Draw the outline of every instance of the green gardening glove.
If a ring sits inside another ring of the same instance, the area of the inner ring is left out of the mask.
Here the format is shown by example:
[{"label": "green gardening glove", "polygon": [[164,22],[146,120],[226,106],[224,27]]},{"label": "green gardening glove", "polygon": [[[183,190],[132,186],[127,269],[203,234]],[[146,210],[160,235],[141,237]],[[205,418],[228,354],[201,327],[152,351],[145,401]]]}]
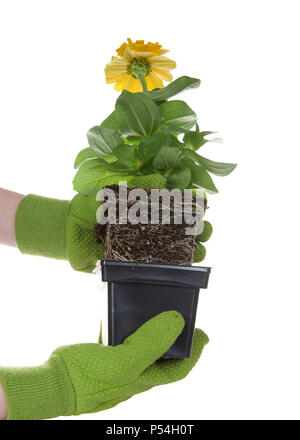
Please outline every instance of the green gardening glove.
[{"label": "green gardening glove", "polygon": [[17,245],[20,251],[25,254],[36,255],[69,261],[73,269],[80,271],[91,273],[95,267],[97,262],[102,256],[102,245],[96,242],[94,232],[94,227],[96,223],[96,212],[101,203],[96,201],[96,195],[88,196],[83,196],[78,194],[71,201],[54,199],[33,195],[28,195],[22,200],[16,213],[15,228],[15,233]]},{"label": "green gardening glove", "polygon": [[[21,202],[16,215],[15,228],[17,246],[22,253],[59,259],[68,260],[75,270],[91,273],[94,269],[98,260],[102,258],[102,245],[96,242],[94,231],[94,227],[96,223],[96,212],[101,203],[96,201],[96,195],[86,196],[78,194],[71,201],[51,199],[34,195],[28,195]],[[212,225],[205,220],[203,232],[197,236],[193,262],[200,262],[205,258],[206,250],[202,243],[208,240],[212,232]]]},{"label": "green gardening glove", "polygon": [[183,360],[176,359],[158,360],[172,345],[183,330],[184,320],[178,312],[173,311],[160,314],[143,325],[122,344],[116,347],[104,346],[97,344],[84,344],[62,347],[54,351],[48,362],[42,366],[34,368],[0,368],[0,377],[6,396],[8,411],[8,420],[19,420],[46,419],[62,416],[78,415],[84,413],[92,413],[110,408],[128,399],[134,395],[145,391],[157,386],[181,380],[187,375],[197,362],[205,345],[208,341],[208,337],[200,330],[196,330],[191,358]]}]

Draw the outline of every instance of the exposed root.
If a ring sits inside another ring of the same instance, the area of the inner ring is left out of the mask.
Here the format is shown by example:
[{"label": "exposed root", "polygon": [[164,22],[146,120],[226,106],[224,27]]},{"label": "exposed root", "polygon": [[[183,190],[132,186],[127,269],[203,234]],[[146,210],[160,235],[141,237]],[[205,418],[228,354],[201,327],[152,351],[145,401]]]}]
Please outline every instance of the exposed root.
[{"label": "exposed root", "polygon": [[[117,211],[117,224],[95,225],[95,231],[96,239],[104,245],[104,259],[123,261],[130,261],[163,264],[191,265],[195,244],[195,237],[192,235],[186,235],[186,227],[191,227],[184,222],[182,215],[182,224],[176,224],[175,220],[176,216],[175,214],[176,210],[174,204],[171,204],[170,213],[170,224],[162,224],[161,220],[164,211],[164,207],[161,202],[153,208],[159,211],[159,224],[151,224],[151,208],[148,209],[148,216],[149,220],[148,224],[119,224],[120,216]],[[118,186],[110,186],[109,188],[114,190],[118,198]],[[146,190],[150,201],[151,198],[151,190]],[[194,212],[195,204],[194,206],[195,198],[192,204],[192,212]],[[136,202],[128,202],[128,207],[132,206]]]}]

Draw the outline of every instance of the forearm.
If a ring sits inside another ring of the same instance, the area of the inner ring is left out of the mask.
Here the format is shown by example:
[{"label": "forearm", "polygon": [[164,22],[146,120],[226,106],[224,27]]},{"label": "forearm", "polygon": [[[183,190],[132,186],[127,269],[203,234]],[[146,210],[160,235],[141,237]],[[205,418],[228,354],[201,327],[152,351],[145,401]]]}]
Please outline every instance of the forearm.
[{"label": "forearm", "polygon": [[7,409],[5,396],[3,388],[1,382],[0,383],[0,420],[5,420],[7,416]]},{"label": "forearm", "polygon": [[25,196],[11,191],[5,190],[0,188],[0,244],[12,246],[16,246],[15,229],[15,219],[17,210],[21,201]]}]

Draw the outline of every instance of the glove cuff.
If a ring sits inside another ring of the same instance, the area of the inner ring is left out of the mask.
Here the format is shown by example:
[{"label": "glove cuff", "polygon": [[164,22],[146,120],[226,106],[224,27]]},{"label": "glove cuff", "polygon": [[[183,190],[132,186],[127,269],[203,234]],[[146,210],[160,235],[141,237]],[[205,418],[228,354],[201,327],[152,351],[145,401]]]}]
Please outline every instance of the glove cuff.
[{"label": "glove cuff", "polygon": [[66,221],[70,206],[70,201],[52,199],[33,195],[29,195],[22,199],[16,214],[15,225],[15,231],[17,246],[22,253],[42,256],[59,259],[67,259],[66,254]]},{"label": "glove cuff", "polygon": [[39,420],[71,415],[75,413],[75,393],[72,384],[65,366],[62,360],[57,356],[53,355],[49,361],[43,365],[38,367],[24,368],[0,368],[0,380],[3,386],[5,394],[8,414],[7,420]]}]

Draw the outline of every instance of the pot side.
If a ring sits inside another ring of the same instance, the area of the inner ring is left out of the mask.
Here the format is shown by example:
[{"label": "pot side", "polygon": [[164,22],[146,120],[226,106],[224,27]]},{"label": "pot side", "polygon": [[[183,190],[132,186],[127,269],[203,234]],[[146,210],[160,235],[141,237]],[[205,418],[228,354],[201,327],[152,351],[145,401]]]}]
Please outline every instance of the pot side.
[{"label": "pot side", "polygon": [[108,283],[107,288],[107,329],[103,329],[108,335],[108,344],[114,346],[122,343],[127,337],[138,329],[144,323],[158,314],[170,310],[175,310],[181,313],[185,321],[185,328],[173,345],[163,357],[168,358],[189,358],[191,354],[196,315],[200,288],[207,288],[211,268],[205,267],[158,264],[114,261],[108,260],[102,260],[101,265],[102,280]]}]

